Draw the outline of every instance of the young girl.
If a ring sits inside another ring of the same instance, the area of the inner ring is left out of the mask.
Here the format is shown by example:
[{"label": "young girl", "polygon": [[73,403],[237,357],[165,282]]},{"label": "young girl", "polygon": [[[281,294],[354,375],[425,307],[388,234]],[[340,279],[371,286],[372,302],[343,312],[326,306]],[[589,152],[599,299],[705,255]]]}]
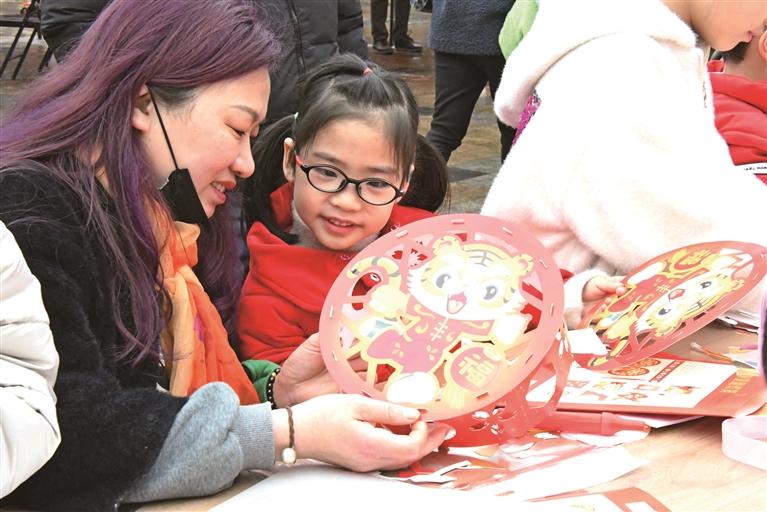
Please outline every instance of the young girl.
[{"label": "young girl", "polygon": [[[767,190],[754,176],[735,171],[726,146],[715,128],[710,84],[706,70],[707,44],[724,51],[761,33],[767,16],[767,2],[722,0],[695,1],[649,0],[628,3],[605,0],[541,2],[532,28],[509,58],[494,104],[500,120],[515,126],[533,90],[541,103],[504,162],[488,194],[481,213],[527,224],[553,253],[559,265],[575,272],[595,266],[610,272],[625,273],[654,256],[687,244],[718,240],[741,240],[766,245]],[[753,292],[742,305],[756,314],[759,291]]]},{"label": "young girl", "polygon": [[251,266],[243,288],[238,317],[241,356],[283,362],[318,326],[323,302],[337,275],[354,255],[380,235],[413,221],[429,217],[443,202],[447,192],[447,170],[443,159],[424,139],[417,136],[418,119],[417,104],[409,88],[400,78],[348,54],[331,59],[309,74],[302,85],[297,115],[284,118],[262,134],[254,153],[260,168],[252,179],[246,210],[255,221],[247,237]]},{"label": "young girl", "polygon": [[[318,68],[305,79],[297,116],[291,116],[263,134],[254,155],[261,165],[254,176],[247,209],[256,219],[249,233],[250,270],[242,291],[238,317],[241,357],[263,359],[281,363],[310,335],[317,332],[324,300],[336,277],[356,253],[380,235],[409,222],[428,217],[441,205],[446,189],[445,163],[437,151],[416,134],[418,115],[412,94],[403,81],[352,56],[341,56]],[[618,282],[586,271],[568,281],[566,288],[570,325],[578,321],[583,301],[597,300],[617,288]],[[265,197],[272,189],[270,207]]]}]

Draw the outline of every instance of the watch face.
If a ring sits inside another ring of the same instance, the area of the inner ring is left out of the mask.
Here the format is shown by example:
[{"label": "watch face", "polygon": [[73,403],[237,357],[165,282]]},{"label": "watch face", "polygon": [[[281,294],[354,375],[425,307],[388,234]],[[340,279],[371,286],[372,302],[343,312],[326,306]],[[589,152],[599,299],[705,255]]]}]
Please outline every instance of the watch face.
[{"label": "watch face", "polygon": [[645,263],[625,277],[624,281],[627,291],[623,295],[608,297],[586,320],[607,347],[607,355],[579,355],[575,358],[581,365],[592,369],[607,370],[631,364],[662,351],[680,339],[698,330],[735,305],[762,280],[767,270],[767,249],[759,245],[736,242],[714,242],[693,245],[671,251]]},{"label": "watch face", "polygon": [[[446,215],[419,221],[383,236],[357,255],[346,267],[332,287],[321,314],[320,335],[323,356],[329,370],[344,392],[357,393],[421,409],[425,420],[441,420],[476,415],[471,421],[477,432],[490,431],[492,424],[514,421],[517,402],[509,402],[508,394],[519,395],[544,360],[552,368],[551,358],[569,361],[561,328],[563,312],[563,286],[557,265],[539,242],[520,227],[480,215]],[[459,440],[470,434],[456,432]]]}]

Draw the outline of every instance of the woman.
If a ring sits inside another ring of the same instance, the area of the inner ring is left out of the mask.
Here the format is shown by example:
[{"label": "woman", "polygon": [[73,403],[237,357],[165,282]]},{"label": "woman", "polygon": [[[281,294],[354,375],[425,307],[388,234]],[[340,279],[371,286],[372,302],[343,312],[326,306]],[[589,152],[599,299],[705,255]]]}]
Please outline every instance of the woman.
[{"label": "woman", "polygon": [[[322,363],[314,337],[289,359],[268,385],[276,409],[261,403],[228,344],[222,320],[229,321],[238,292],[226,209],[229,189],[254,171],[249,142],[264,117],[269,93],[268,69],[280,55],[272,34],[265,29],[259,10],[248,0],[216,1],[144,0],[139,10],[131,0],[114,0],[100,16],[66,60],[44,77],[5,120],[0,140],[0,218],[13,233],[33,273],[39,279],[61,363],[56,387],[62,443],[52,459],[8,498],[15,503],[40,508],[101,510],[119,503],[208,494],[227,487],[243,468],[270,467],[283,448],[294,448],[297,454],[361,470],[405,465],[437,447],[447,432],[442,427],[428,430],[416,411],[356,396],[332,395],[311,398],[336,390]],[[409,435],[396,435],[370,424],[414,424]]]}]

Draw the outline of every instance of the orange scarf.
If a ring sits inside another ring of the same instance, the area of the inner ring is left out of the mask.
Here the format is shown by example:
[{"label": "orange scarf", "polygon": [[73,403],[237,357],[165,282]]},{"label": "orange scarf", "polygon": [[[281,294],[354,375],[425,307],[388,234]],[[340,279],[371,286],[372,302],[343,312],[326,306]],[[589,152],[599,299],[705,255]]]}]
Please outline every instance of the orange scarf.
[{"label": "orange scarf", "polygon": [[166,368],[170,373],[170,394],[177,396],[187,396],[205,384],[217,381],[225,382],[238,394],[242,405],[259,403],[257,392],[229,343],[227,333],[220,316],[192,269],[197,264],[197,241],[200,231],[198,226],[179,222],[175,222],[159,232],[168,234],[167,240],[161,244],[161,267],[164,285],[171,299],[172,316],[161,336],[162,347]]}]

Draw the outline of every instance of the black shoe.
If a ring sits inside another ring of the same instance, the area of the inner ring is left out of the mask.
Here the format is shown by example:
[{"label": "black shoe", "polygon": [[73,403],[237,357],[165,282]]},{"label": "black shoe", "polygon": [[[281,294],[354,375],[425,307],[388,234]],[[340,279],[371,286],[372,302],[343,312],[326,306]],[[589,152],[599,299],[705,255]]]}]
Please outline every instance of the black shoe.
[{"label": "black shoe", "polygon": [[418,53],[422,52],[422,46],[416,43],[410,38],[394,42],[394,48],[398,51],[413,53]]},{"label": "black shoe", "polygon": [[393,50],[391,46],[385,41],[375,41],[373,45],[373,49],[377,52],[381,54],[392,54]]}]

